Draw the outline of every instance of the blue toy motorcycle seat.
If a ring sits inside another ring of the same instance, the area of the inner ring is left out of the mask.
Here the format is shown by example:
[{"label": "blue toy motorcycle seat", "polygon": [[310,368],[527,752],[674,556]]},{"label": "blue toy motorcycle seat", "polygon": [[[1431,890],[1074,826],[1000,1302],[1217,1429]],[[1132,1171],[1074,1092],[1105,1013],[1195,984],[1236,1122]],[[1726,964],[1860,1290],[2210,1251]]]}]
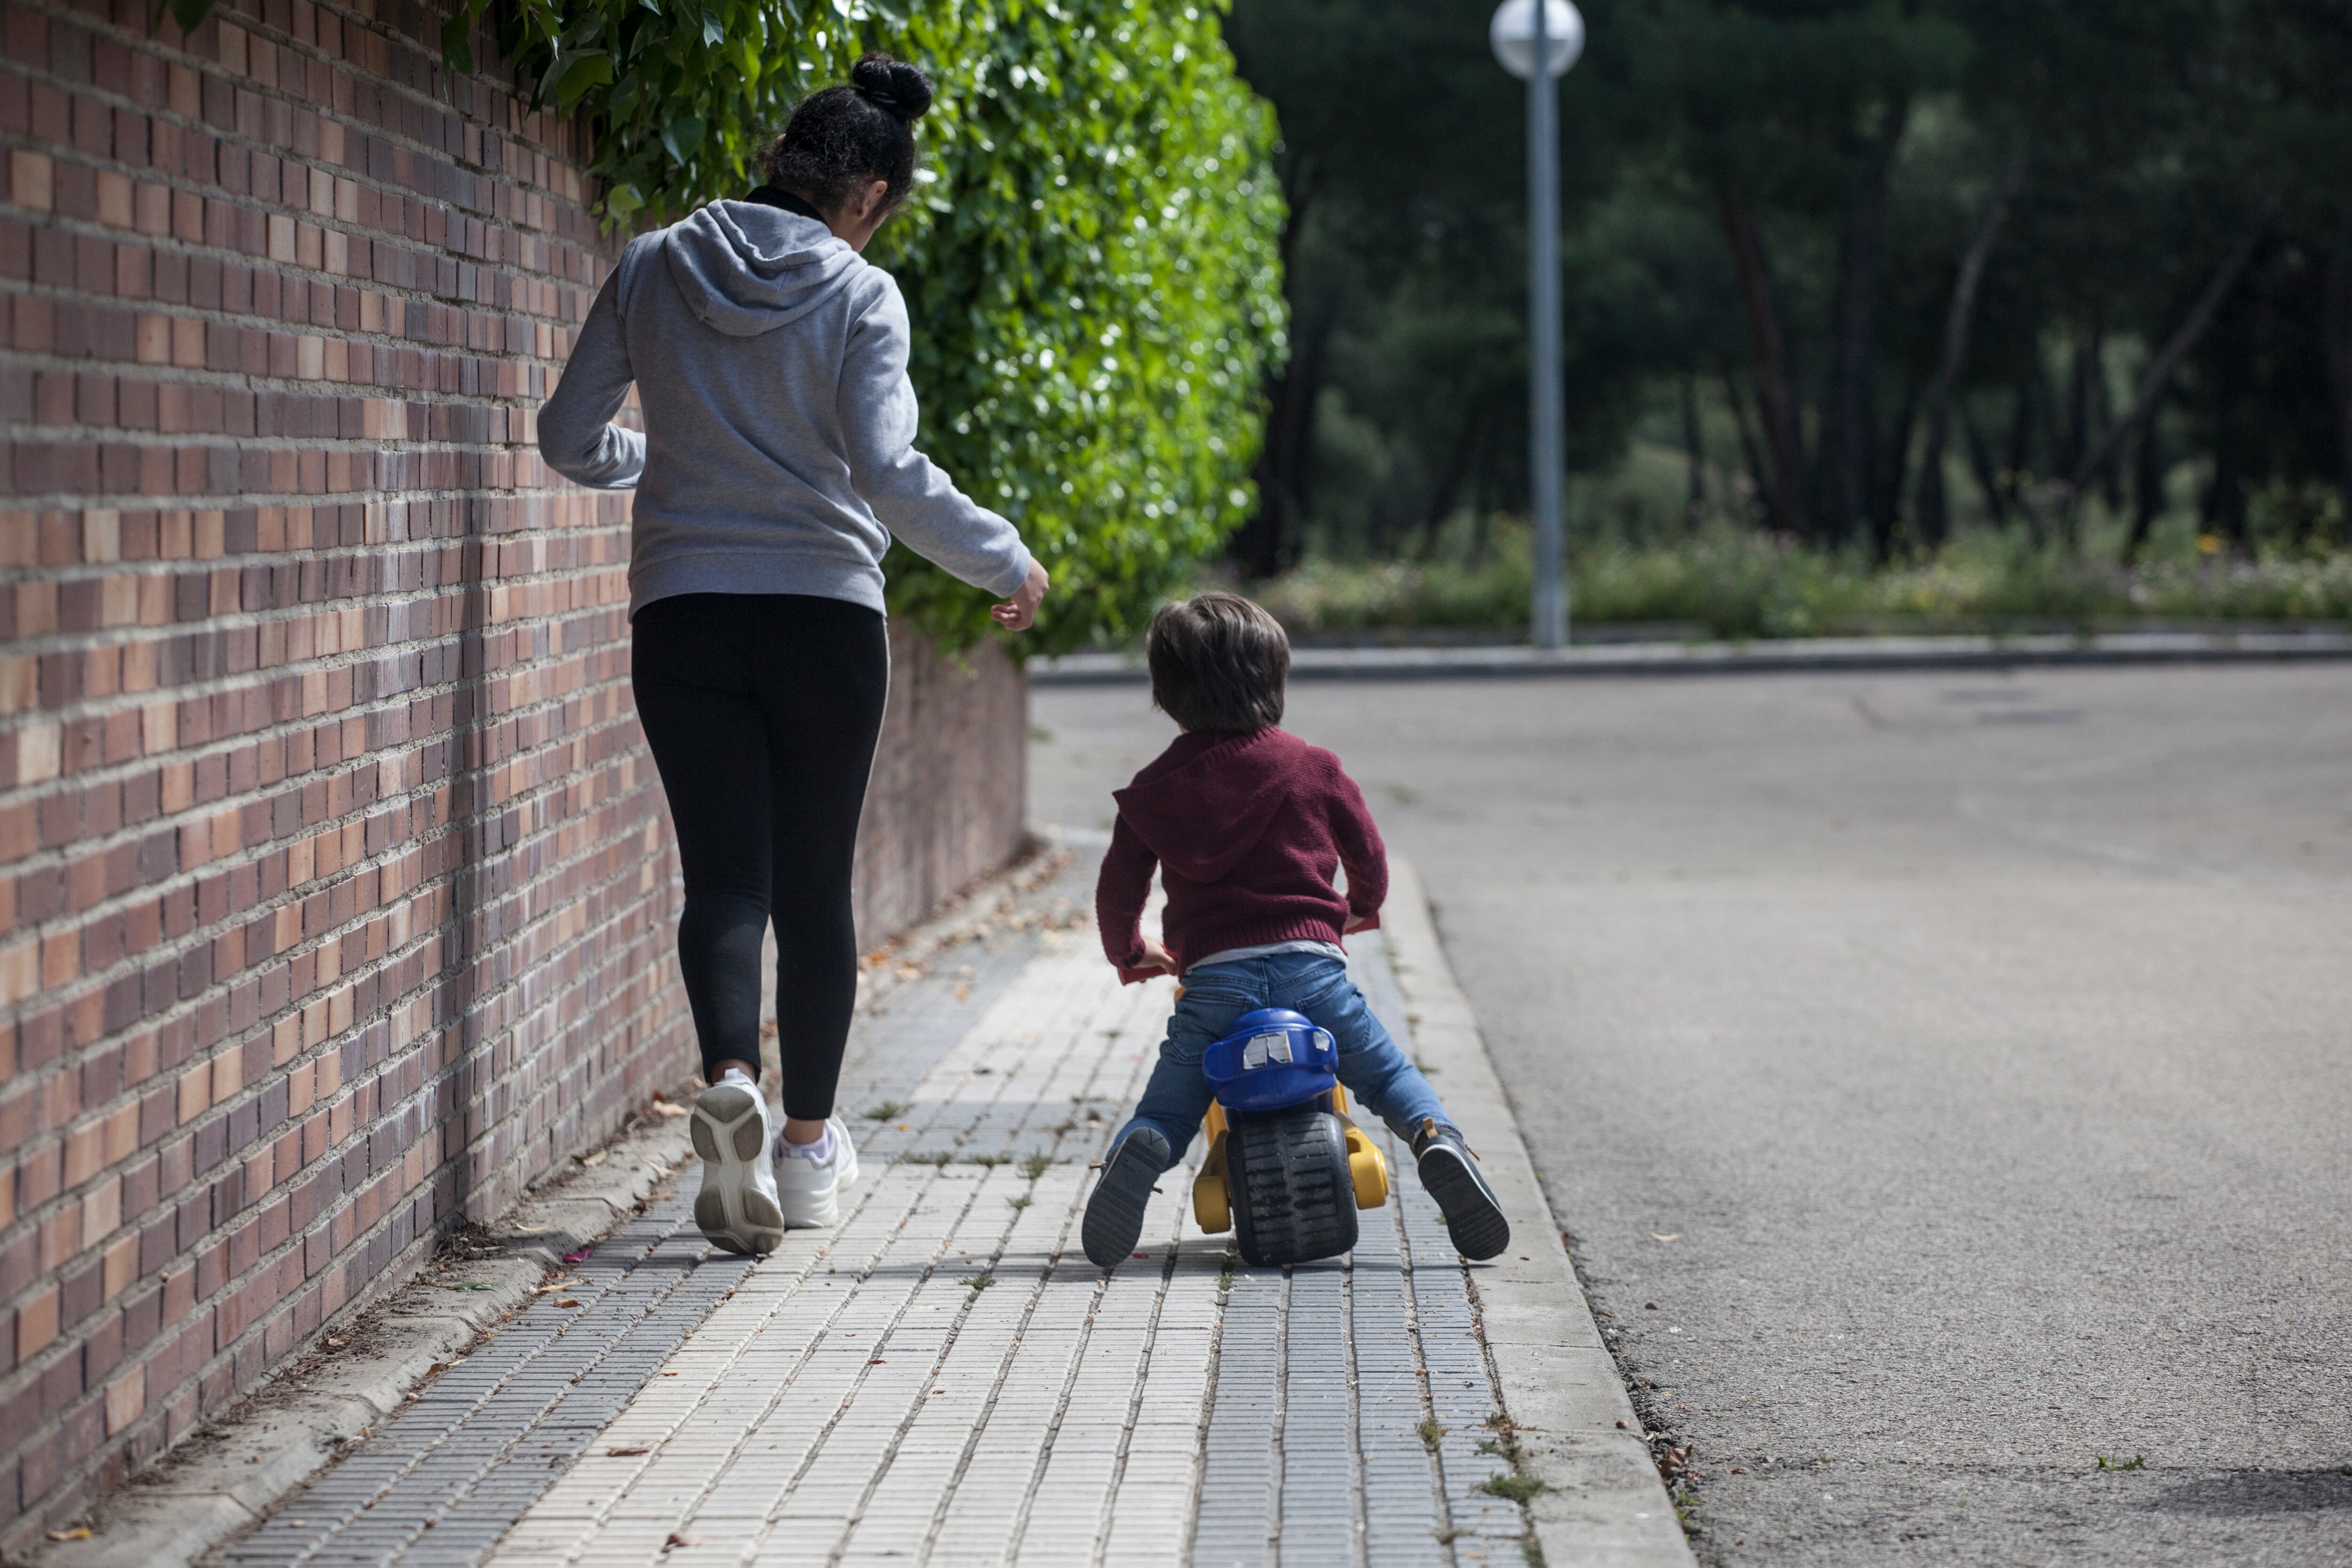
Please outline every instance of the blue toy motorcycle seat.
[{"label": "blue toy motorcycle seat", "polygon": [[1301,1014],[1287,1009],[1261,1009],[1236,1019],[1233,1031],[1206,1049],[1202,1065],[1218,1102],[1231,1111],[1261,1112],[1283,1109],[1327,1092],[1336,1086],[1337,1049],[1331,1035]]}]

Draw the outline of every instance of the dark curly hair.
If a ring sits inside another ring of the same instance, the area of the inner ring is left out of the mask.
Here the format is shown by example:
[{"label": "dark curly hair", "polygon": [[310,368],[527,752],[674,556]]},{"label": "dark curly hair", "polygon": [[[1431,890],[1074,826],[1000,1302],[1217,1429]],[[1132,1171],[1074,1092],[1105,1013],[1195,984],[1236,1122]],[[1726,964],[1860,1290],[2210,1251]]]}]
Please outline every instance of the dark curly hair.
[{"label": "dark curly hair", "polygon": [[824,89],[802,101],[763,157],[769,183],[798,193],[823,210],[842,204],[855,189],[877,178],[887,182],[886,210],[901,205],[910,192],[917,156],[911,124],[929,108],[933,95],[929,79],[920,68],[874,50],[856,62],[849,83]]}]

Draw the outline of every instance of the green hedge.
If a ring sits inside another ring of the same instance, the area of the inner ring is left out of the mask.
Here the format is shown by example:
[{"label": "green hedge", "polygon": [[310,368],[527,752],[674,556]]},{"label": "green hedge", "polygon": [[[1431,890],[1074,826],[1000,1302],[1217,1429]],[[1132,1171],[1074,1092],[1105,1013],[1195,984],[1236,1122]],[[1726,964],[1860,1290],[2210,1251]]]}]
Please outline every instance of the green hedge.
[{"label": "green hedge", "polygon": [[[1247,515],[1265,367],[1286,351],[1277,246],[1285,211],[1269,163],[1273,115],[1236,78],[1215,5],[1166,6],[1138,0],[925,0],[908,6],[814,0],[523,0],[503,16],[502,43],[557,107],[591,117],[609,222],[664,221],[751,183],[750,162],[806,90],[842,78],[862,49],[882,47],[932,72],[939,101],[919,128],[925,160],[918,202],[886,229],[871,255],[899,278],[915,324],[914,379],[925,410],[921,444],[971,494],[1013,517],[1055,580],[1029,650],[1045,652],[1129,633],[1160,594]],[[893,607],[955,646],[983,633],[985,598],[899,549],[888,563]],[[443,35],[454,65],[469,64],[468,32],[491,0],[468,0]]]}]

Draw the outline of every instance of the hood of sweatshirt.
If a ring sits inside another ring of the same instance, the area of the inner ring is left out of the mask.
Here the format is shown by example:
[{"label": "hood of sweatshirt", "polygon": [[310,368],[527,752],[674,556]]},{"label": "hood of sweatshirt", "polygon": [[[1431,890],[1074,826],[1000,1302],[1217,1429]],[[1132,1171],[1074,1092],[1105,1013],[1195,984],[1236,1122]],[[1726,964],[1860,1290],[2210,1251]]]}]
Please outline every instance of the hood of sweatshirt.
[{"label": "hood of sweatshirt", "polygon": [[1289,795],[1308,753],[1306,743],[1276,727],[1249,732],[1198,732],[1182,735],[1126,788],[1113,792],[1120,814],[1163,865],[1195,882],[1219,882],[1257,843]]},{"label": "hood of sweatshirt", "polygon": [[662,245],[669,273],[695,316],[715,330],[736,337],[757,336],[799,319],[844,287],[866,263],[822,223],[788,211],[748,202],[720,201],[709,204],[669,228]]}]

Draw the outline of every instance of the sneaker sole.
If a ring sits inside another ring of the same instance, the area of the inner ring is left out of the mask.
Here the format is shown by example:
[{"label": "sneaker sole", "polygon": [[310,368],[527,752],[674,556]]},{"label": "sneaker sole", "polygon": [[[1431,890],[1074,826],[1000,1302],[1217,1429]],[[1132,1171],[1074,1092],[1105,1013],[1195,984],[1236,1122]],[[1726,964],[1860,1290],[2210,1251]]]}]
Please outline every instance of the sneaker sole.
[{"label": "sneaker sole", "polygon": [[764,1256],[780,1244],[786,1225],[774,1201],[758,1188],[751,1178],[754,1163],[765,1151],[767,1131],[755,1092],[738,1083],[725,1083],[708,1090],[698,1098],[690,1123],[690,1139],[704,1166],[703,1184],[695,1202],[696,1223],[708,1240],[720,1249],[740,1255]]},{"label": "sneaker sole", "polygon": [[1426,1151],[1416,1163],[1420,1177],[1446,1218],[1450,1239],[1462,1257],[1479,1261],[1498,1255],[1509,1245],[1509,1225],[1493,1194],[1464,1155],[1441,1145]]},{"label": "sneaker sole", "polygon": [[1140,1234],[1153,1185],[1165,1167],[1168,1147],[1160,1134],[1147,1130],[1130,1134],[1113,1155],[1090,1196],[1082,1226],[1082,1244],[1088,1260],[1100,1268],[1110,1269],[1130,1258]]}]

